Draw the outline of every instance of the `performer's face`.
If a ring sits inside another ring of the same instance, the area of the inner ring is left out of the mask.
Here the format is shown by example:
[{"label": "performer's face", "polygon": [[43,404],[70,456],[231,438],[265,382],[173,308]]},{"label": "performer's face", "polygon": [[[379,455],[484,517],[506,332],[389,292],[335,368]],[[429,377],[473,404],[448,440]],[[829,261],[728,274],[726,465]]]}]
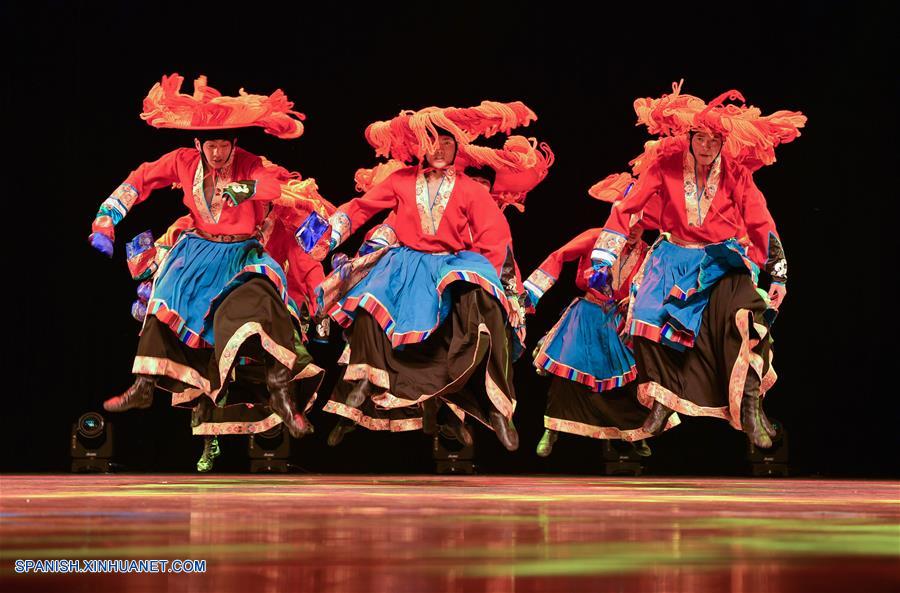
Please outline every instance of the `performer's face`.
[{"label": "performer's face", "polygon": [[699,165],[704,166],[710,166],[721,150],[722,146],[722,137],[718,135],[712,134],[705,132],[697,132],[692,135],[691,141],[692,151]]},{"label": "performer's face", "polygon": [[635,224],[632,228],[628,236],[627,241],[628,244],[633,245],[637,243],[641,238],[644,230],[640,224]]},{"label": "performer's face", "polygon": [[201,144],[202,151],[206,160],[213,169],[219,169],[226,165],[231,155],[233,148],[233,142],[228,140],[206,140]]},{"label": "performer's face", "polygon": [[447,168],[454,162],[456,151],[456,141],[452,136],[444,135],[439,135],[438,140],[437,147],[434,152],[426,154],[426,159],[429,166],[439,169]]}]

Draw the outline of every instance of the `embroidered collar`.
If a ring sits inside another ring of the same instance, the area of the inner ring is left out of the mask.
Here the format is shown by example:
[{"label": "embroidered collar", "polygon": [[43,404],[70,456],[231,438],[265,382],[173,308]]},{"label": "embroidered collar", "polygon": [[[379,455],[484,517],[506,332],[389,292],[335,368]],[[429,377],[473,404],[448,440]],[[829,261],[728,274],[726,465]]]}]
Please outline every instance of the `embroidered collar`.
[{"label": "embroidered collar", "polygon": [[420,219],[421,231],[427,235],[436,235],[454,187],[456,179],[455,167],[451,166],[443,170],[443,176],[434,197],[430,196],[427,180],[425,174],[430,169],[420,168],[416,178],[416,201]]},{"label": "embroidered collar", "polygon": [[224,201],[222,190],[232,181],[235,152],[234,149],[227,163],[221,169],[212,171],[214,178],[214,184],[212,200],[207,202],[204,191],[204,183],[205,171],[204,160],[202,152],[195,172],[192,187],[192,193],[197,211],[202,219],[206,222],[212,224],[218,223],[223,207]]},{"label": "embroidered collar", "polygon": [[683,165],[684,195],[688,226],[702,226],[717,191],[721,174],[721,154],[717,156],[711,165],[706,184],[702,193],[698,197],[698,187],[696,177],[696,160],[689,150],[684,151]]}]

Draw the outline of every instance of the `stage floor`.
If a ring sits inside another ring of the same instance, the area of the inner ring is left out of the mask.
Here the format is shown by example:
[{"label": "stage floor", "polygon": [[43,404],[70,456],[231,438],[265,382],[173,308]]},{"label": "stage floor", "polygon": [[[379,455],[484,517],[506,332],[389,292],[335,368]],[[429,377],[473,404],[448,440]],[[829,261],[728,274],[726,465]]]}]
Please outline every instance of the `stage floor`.
[{"label": "stage floor", "polygon": [[[900,591],[900,486],[899,482],[692,478],[488,477],[289,475],[280,477],[233,475],[0,475],[0,591],[87,591],[344,592],[526,592],[540,591],[691,592]],[[205,573],[16,574],[16,559],[129,559],[206,560]]]}]

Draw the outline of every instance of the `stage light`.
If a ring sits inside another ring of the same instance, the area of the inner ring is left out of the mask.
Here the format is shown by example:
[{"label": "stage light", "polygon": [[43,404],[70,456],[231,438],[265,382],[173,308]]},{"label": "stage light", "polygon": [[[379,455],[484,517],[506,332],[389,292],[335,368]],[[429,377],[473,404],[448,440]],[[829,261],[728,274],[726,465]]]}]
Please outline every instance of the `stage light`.
[{"label": "stage light", "polygon": [[248,444],[248,456],[250,460],[250,473],[287,473],[294,467],[288,463],[291,450],[291,439],[281,423],[264,432],[250,436]]},{"label": "stage light", "polygon": [[111,460],[113,456],[113,428],[99,412],[88,412],[81,415],[76,422],[72,425],[70,453],[72,460],[71,470],[76,473],[95,472],[110,472],[112,465]]},{"label": "stage light", "polygon": [[640,476],[643,471],[642,457],[636,453],[634,447],[629,443],[617,440],[604,439],[603,442],[603,471],[604,475],[613,475]]},{"label": "stage light", "polygon": [[474,474],[476,469],[474,461],[474,443],[470,446],[466,446],[454,439],[444,436],[438,431],[433,440],[433,458],[435,462],[435,473],[440,475],[449,474]]}]

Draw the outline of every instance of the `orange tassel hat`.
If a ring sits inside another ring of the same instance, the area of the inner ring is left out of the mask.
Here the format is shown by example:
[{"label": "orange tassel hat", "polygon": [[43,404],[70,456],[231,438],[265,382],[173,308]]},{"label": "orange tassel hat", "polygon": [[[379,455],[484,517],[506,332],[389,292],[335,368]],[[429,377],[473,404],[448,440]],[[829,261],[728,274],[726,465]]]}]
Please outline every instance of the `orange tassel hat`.
[{"label": "orange tassel hat", "polygon": [[622,199],[625,192],[635,181],[634,177],[627,173],[619,173],[610,175],[593,185],[588,191],[590,196],[601,201],[609,203],[614,203]]},{"label": "orange tassel hat", "polygon": [[537,118],[536,114],[522,102],[504,103],[484,100],[479,106],[468,108],[446,108],[430,107],[417,111],[403,111],[392,120],[375,122],[366,127],[365,136],[370,145],[375,149],[377,156],[389,158],[408,163],[415,158],[422,159],[426,153],[437,149],[438,127],[454,135],[459,151],[478,137],[489,137],[499,132],[506,133],[516,128],[528,125]]},{"label": "orange tassel hat", "polygon": [[[539,184],[546,176],[555,159],[554,155],[547,143],[540,143],[534,138],[527,138],[515,135],[508,138],[501,150],[469,144],[461,148],[455,162],[455,167],[460,171],[469,166],[489,166],[497,173],[491,193],[501,209],[511,205],[520,211],[524,211],[524,202],[527,194]],[[407,166],[398,160],[393,159],[369,169],[359,169],[355,176],[357,191],[364,193],[385,179],[394,172]]]},{"label": "orange tassel hat", "polygon": [[[774,148],[780,144],[790,142],[797,138],[807,119],[801,112],[781,110],[764,117],[758,107],[744,105],[745,99],[739,91],[731,90],[721,95],[708,104],[696,97],[681,93],[683,80],[672,85],[673,92],[656,99],[648,98],[637,99],[634,103],[639,125],[645,125],[651,134],[666,137],[673,137],[673,142],[664,140],[660,143],[647,143],[644,154],[632,161],[636,175],[650,162],[668,150],[686,146],[687,134],[692,131],[703,131],[723,136],[722,153],[728,158],[740,163],[753,170],[775,162]],[[726,101],[740,101],[741,105],[725,104]]]},{"label": "orange tassel hat", "polygon": [[462,147],[456,163],[457,168],[463,169],[467,166],[489,166],[495,171],[496,176],[491,193],[502,210],[511,205],[520,211],[524,211],[524,203],[528,193],[544,180],[556,157],[547,143],[538,143],[537,139],[515,135],[508,138],[501,149],[495,149],[469,144]]},{"label": "orange tassel hat", "polygon": [[268,96],[248,94],[242,88],[237,97],[224,96],[216,89],[207,85],[207,78],[201,75],[194,82],[194,91],[192,95],[182,93],[181,88],[184,78],[177,74],[171,74],[153,86],[144,100],[141,118],[154,127],[187,130],[217,130],[250,127],[261,127],[267,133],[282,139],[293,139],[302,135],[304,128],[302,122],[305,118],[303,114],[292,110],[293,104],[280,89]]}]

